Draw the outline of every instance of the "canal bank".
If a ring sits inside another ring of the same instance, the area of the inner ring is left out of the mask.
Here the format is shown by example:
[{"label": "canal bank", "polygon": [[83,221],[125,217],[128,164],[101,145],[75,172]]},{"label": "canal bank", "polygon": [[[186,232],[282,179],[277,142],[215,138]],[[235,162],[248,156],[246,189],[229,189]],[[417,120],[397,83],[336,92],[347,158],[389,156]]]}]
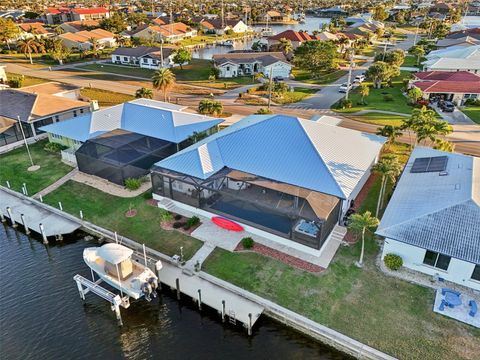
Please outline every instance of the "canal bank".
[{"label": "canal bank", "polygon": [[[258,296],[212,276],[203,272],[199,272],[195,274],[184,274],[182,270],[181,275],[176,275],[183,278],[181,281],[185,281],[186,277],[197,277],[208,282],[212,285],[222,289],[227,293],[242,297],[257,304],[265,309],[266,315],[279,320],[291,327],[305,334],[321,341],[341,351],[358,358],[373,359],[393,359],[392,357],[333,330],[316,323],[298,314]],[[69,220],[74,221],[81,225],[85,230],[99,235],[109,241],[115,240],[115,234],[110,231],[85,221],[83,221],[71,215],[33,199],[29,198],[24,195],[16,193],[11,190],[1,187],[0,191],[4,191],[21,199],[30,201],[33,206],[42,208],[48,210]],[[147,254],[153,261],[160,260],[166,264],[180,268],[180,264],[176,263],[169,257],[157,251],[147,248]],[[121,237],[122,243],[134,249],[140,254],[142,253],[142,245],[131,239]],[[4,208],[7,204],[0,204]]]}]

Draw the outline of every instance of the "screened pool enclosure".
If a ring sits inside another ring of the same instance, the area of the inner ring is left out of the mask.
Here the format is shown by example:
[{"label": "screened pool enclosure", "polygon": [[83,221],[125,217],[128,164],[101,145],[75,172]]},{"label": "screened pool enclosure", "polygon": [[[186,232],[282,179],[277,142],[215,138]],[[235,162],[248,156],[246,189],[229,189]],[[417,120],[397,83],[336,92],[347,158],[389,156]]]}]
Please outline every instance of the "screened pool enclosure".
[{"label": "screened pool enclosure", "polygon": [[243,223],[314,248],[319,249],[339,220],[341,208],[341,200],[336,197],[296,186],[267,179],[258,176],[227,168],[221,170],[205,180],[174,172],[154,165],[152,172],[152,185],[154,193]]},{"label": "screened pool enclosure", "polygon": [[76,151],[76,157],[79,170],[85,173],[97,176],[103,178],[120,185],[124,185],[126,178],[138,178],[147,175],[152,165],[177,151],[177,144],[167,141],[119,129],[117,129],[88,140]]}]

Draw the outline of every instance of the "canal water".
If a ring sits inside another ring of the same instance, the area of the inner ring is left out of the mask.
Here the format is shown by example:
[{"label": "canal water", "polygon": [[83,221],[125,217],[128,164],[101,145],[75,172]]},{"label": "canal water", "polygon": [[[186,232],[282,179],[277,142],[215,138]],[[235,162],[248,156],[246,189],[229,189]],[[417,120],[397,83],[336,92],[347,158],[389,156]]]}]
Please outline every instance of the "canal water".
[{"label": "canal water", "polygon": [[77,273],[89,278],[89,271],[82,258],[82,252],[85,247],[98,245],[84,240],[81,233],[66,239],[63,244],[46,247],[38,239],[34,239],[13,228],[0,224],[0,354],[2,360],[21,359],[200,359],[345,359],[346,357],[282,325],[263,316],[255,326],[253,336],[249,337],[240,325],[222,324],[218,314],[211,310],[197,311],[190,299],[178,302],[167,289],[150,303],[143,301],[133,302],[129,309],[122,309],[123,327],[119,327],[108,303],[89,293],[85,305],[80,299],[73,277]]},{"label": "canal water", "polygon": [[[207,47],[193,50],[192,56],[195,58],[204,59],[211,59],[214,54],[222,54],[227,53],[233,50],[250,50],[253,43],[257,41],[266,42],[266,39],[259,38],[239,40],[233,42],[233,47],[229,47],[216,45],[211,45]],[[305,23],[301,24],[279,25],[268,25],[272,29],[273,35],[287,30],[291,30],[298,31],[302,30],[311,33],[315,30],[321,31],[322,25],[330,23],[330,19],[326,18],[310,17],[305,17]],[[265,25],[257,25],[253,26],[254,30],[259,32],[267,26]]]}]

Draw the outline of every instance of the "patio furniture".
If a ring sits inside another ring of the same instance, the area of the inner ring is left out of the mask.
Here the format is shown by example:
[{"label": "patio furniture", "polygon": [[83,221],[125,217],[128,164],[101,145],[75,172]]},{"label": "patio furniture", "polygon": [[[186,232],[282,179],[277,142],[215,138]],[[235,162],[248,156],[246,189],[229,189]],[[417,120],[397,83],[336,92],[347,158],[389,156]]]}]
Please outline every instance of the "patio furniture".
[{"label": "patio furniture", "polygon": [[461,295],[461,293],[455,290],[447,288],[442,288],[442,295],[446,295],[447,293],[451,293],[456,295],[459,296]]},{"label": "patio furniture", "polygon": [[439,308],[440,311],[444,311],[445,307],[447,304],[445,300],[442,300],[440,305]]},{"label": "patio furniture", "polygon": [[478,309],[477,308],[477,304],[475,300],[470,300],[469,303],[470,309],[471,307],[469,314],[472,318],[473,317],[476,315]]},{"label": "patio furniture", "polygon": [[447,291],[446,293],[445,291],[445,296],[444,300],[447,304],[448,306],[452,308],[454,307],[462,304],[462,302],[460,298],[460,293],[456,292],[457,291],[451,292]]}]

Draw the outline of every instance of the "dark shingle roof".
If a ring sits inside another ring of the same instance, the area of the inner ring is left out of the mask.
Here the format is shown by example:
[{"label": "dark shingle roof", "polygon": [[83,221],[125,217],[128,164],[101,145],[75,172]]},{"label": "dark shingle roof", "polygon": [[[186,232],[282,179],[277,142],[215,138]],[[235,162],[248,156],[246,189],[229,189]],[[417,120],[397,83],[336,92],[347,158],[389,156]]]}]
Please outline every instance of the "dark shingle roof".
[{"label": "dark shingle roof", "polygon": [[27,122],[32,114],[36,99],[38,95],[30,93],[7,89],[0,91],[0,116],[14,119],[16,120],[19,115],[21,120]]},{"label": "dark shingle roof", "polygon": [[160,47],[137,46],[139,47],[120,47],[116,49],[115,50],[112,54],[115,55],[128,56],[139,57],[150,53],[160,51]]}]

